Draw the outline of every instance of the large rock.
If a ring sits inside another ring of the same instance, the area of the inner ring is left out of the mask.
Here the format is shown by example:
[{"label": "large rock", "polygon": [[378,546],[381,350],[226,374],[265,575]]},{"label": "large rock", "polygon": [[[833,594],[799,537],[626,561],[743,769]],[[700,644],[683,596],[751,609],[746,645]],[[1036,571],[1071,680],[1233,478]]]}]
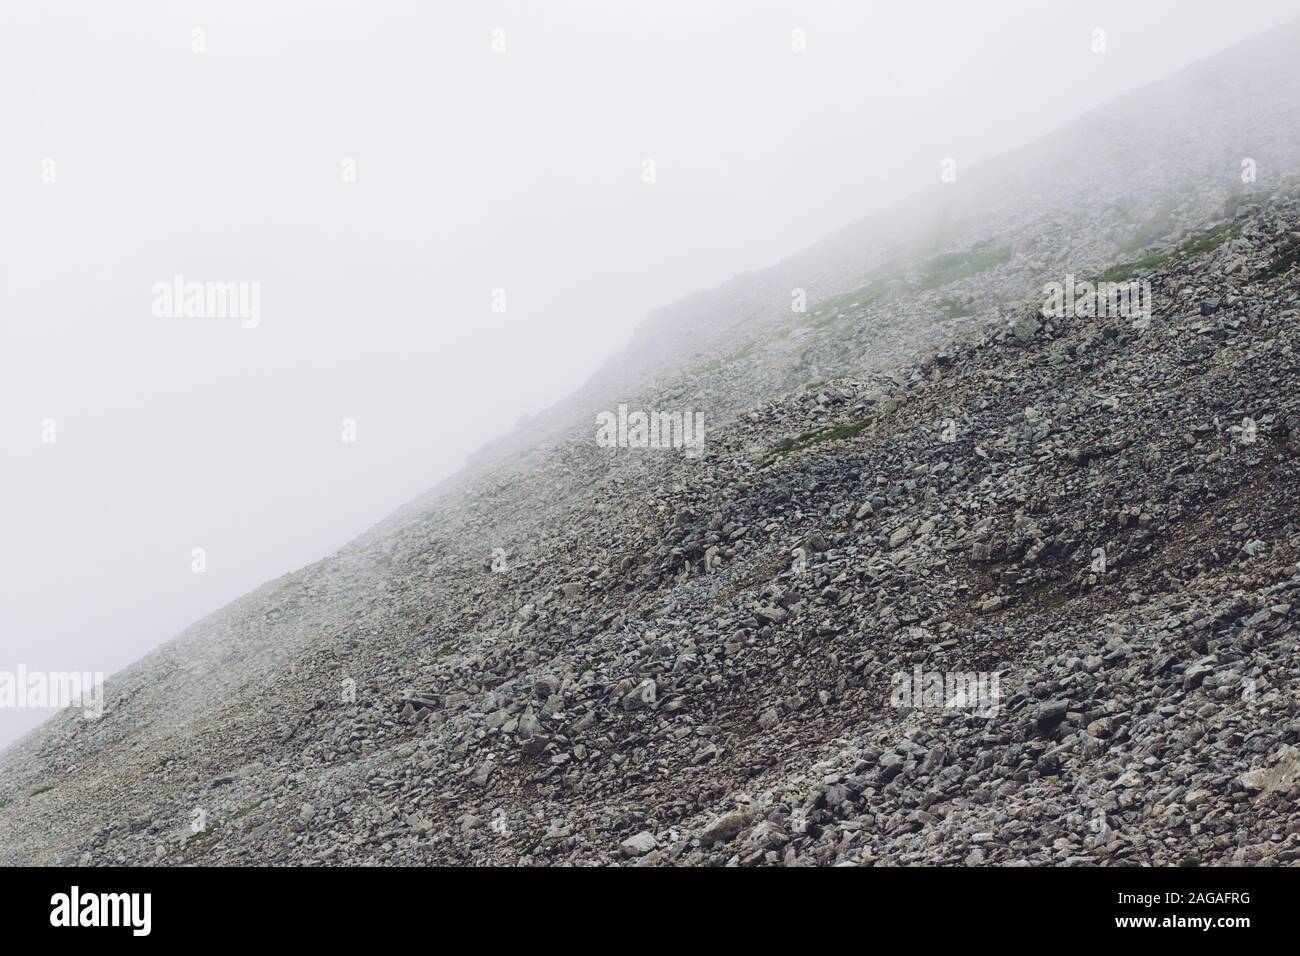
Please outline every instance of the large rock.
[{"label": "large rock", "polygon": [[701,834],[701,840],[706,844],[721,841],[729,841],[747,827],[751,818],[749,814],[740,810],[735,810],[723,814],[714,819],[704,830]]}]

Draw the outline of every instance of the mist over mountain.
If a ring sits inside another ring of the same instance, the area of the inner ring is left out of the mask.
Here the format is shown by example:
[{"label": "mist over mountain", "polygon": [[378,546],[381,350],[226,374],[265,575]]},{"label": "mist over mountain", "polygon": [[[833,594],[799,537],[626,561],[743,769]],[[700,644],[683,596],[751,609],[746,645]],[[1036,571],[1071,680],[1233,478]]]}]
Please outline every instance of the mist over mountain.
[{"label": "mist over mountain", "polygon": [[0,861],[7,864],[1064,865],[1290,864],[1300,858],[1296,610],[1300,581],[1300,397],[1300,20],[1227,48],[977,163],[936,156],[932,179],[794,255],[653,311],[581,388],[469,454],[464,467],[330,555],[241,596],[110,677],[94,720],[71,707],[0,753]]}]

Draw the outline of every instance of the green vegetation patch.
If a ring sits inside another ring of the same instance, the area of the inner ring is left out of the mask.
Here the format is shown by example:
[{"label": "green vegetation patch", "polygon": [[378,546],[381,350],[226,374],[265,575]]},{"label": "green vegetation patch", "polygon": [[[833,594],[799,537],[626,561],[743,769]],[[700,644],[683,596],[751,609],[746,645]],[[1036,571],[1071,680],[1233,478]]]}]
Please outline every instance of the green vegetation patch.
[{"label": "green vegetation patch", "polygon": [[267,801],[265,800],[259,800],[237,811],[232,815],[231,819],[234,820],[240,819],[257,810]]},{"label": "green vegetation patch", "polygon": [[1227,241],[1239,235],[1241,228],[1241,224],[1231,223],[1226,223],[1218,227],[1201,232],[1183,241],[1179,246],[1177,251],[1180,257],[1188,257],[1198,255],[1216,249]]},{"label": "green vegetation patch", "polygon": [[871,424],[871,420],[860,420],[851,423],[810,431],[790,439],[786,439],[779,443],[772,454],[773,459],[796,451],[829,441],[848,439],[858,435]]},{"label": "green vegetation patch", "polygon": [[956,300],[948,299],[939,303],[940,310],[944,316],[949,319],[954,319],[969,316],[975,314],[972,306],[964,305]]},{"label": "green vegetation patch", "polygon": [[[996,246],[984,241],[962,251],[939,254],[923,261],[916,268],[919,277],[912,291],[928,291],[965,279],[995,268],[1010,261],[1013,252],[1009,246]],[[819,315],[813,324],[824,327],[844,318],[849,311],[868,307],[880,301],[888,292],[892,284],[904,280],[908,270],[899,268],[887,274],[880,275],[867,284],[850,292],[819,301],[815,312]],[[953,299],[941,305],[949,319],[974,314],[969,308],[961,306]]]},{"label": "green vegetation patch", "polygon": [[1288,248],[1266,268],[1259,274],[1262,279],[1269,280],[1288,273],[1300,260],[1300,243],[1296,243]]},{"label": "green vegetation patch", "polygon": [[940,287],[990,270],[1011,261],[1011,247],[996,247],[983,242],[966,251],[938,255],[927,261],[920,267],[921,283],[919,287],[923,291]]},{"label": "green vegetation patch", "polygon": [[1186,239],[1174,248],[1151,253],[1139,259],[1114,265],[1097,276],[1097,281],[1116,282],[1127,280],[1140,271],[1158,269],[1173,261],[1181,261],[1213,250],[1240,233],[1241,225],[1228,223],[1218,227],[1200,232]]},{"label": "green vegetation patch", "polygon": [[1141,225],[1136,233],[1121,245],[1121,249],[1126,252],[1131,252],[1144,248],[1165,235],[1174,224],[1173,215],[1176,205],[1173,200],[1166,200],[1157,208],[1156,212]]},{"label": "green vegetation patch", "polygon": [[1140,259],[1115,265],[1098,275],[1097,281],[1106,282],[1120,282],[1128,279],[1140,271],[1156,269],[1165,264],[1174,253],[1170,250],[1151,254]]},{"label": "green vegetation patch", "polygon": [[215,836],[219,830],[223,828],[224,824],[224,820],[213,820],[204,827],[201,831],[191,834],[185,845],[197,845]]},{"label": "green vegetation patch", "polygon": [[519,856],[526,856],[533,852],[542,842],[545,836],[545,832],[541,830],[535,830],[529,835],[524,837],[521,842],[519,850]]},{"label": "green vegetation patch", "polygon": [[858,289],[817,303],[817,312],[823,313],[814,321],[817,326],[824,326],[845,317],[849,310],[869,307],[877,302],[889,291],[889,279],[880,279]]}]

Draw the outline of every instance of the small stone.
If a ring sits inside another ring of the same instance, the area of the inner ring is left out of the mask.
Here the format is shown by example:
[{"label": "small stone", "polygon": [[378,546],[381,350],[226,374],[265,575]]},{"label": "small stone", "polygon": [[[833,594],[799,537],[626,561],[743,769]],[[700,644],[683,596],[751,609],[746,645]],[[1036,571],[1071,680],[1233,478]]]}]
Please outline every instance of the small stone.
[{"label": "small stone", "polygon": [[1010,331],[1019,342],[1024,343],[1031,341],[1042,327],[1041,322],[1031,314],[1024,314],[1013,320],[1010,325]]},{"label": "small stone", "polygon": [[620,842],[620,851],[626,858],[641,856],[657,848],[657,842],[653,834],[647,831],[642,831]]},{"label": "small stone", "polygon": [[1065,719],[1069,704],[1068,700],[1052,700],[1039,705],[1035,712],[1035,721],[1042,730],[1053,727]]},{"label": "small stone", "polygon": [[883,755],[880,760],[880,776],[884,782],[888,782],[892,780],[902,771],[904,764],[904,760],[900,755],[891,752]]},{"label": "small stone", "polygon": [[657,692],[656,682],[652,679],[646,679],[631,691],[626,694],[623,700],[624,710],[631,711],[653,706],[656,700]]}]

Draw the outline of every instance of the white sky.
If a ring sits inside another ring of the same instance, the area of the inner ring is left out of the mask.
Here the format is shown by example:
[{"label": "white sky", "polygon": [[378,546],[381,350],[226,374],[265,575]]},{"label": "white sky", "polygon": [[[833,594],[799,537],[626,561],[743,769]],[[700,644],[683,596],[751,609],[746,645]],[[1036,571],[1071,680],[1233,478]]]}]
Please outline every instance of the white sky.
[{"label": "white sky", "polygon": [[[592,2],[299,2],[260,0],[182,3],[89,1],[0,5],[0,669],[115,671],[208,612],[267,580],[320,558],[458,468],[470,450],[579,387],[651,308],[785,257],[874,208],[937,180],[940,157],[965,163],[1015,147],[1122,93],[1296,15],[1295,0],[1092,2]],[[260,282],[261,322],[153,317],[151,286],[180,272],[190,279]],[[30,709],[0,709],[0,745],[47,715]],[[341,418],[357,420],[356,444],[340,441]],[[1093,28],[1106,29],[1107,53],[1090,52]],[[193,548],[207,549],[207,573],[191,572]],[[507,312],[491,312],[491,290],[506,289]],[[641,182],[642,159],[656,160],[657,183]],[[807,53],[791,53],[793,29],[806,30]],[[356,159],[357,182],[341,182],[343,159]],[[192,29],[205,29],[207,53],[192,52]],[[491,52],[492,30],[505,30],[506,53]],[[43,419],[55,419],[57,441],[41,442]],[[42,181],[45,159],[54,159],[55,182]]]}]

